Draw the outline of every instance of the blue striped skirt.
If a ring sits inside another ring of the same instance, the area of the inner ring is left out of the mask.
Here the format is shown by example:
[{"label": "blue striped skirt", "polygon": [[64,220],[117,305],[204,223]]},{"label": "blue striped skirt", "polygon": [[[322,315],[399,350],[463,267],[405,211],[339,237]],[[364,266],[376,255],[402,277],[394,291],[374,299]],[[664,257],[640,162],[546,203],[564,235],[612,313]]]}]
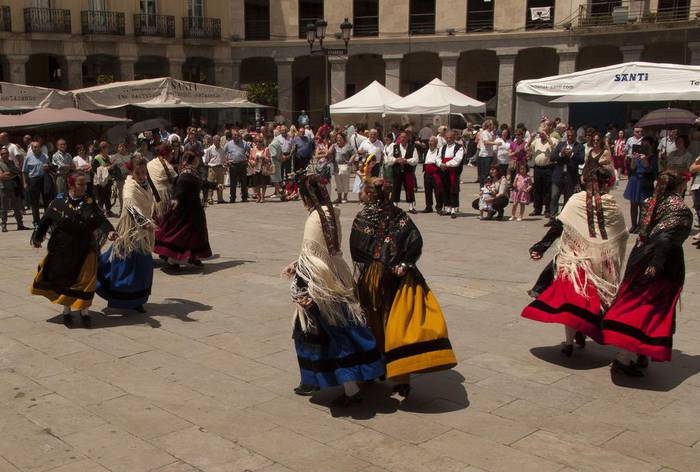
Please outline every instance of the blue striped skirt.
[{"label": "blue striped skirt", "polygon": [[325,321],[315,304],[308,309],[309,315],[315,319],[316,328],[306,333],[302,332],[299,323],[296,323],[293,336],[301,375],[301,383],[318,388],[324,388],[337,386],[350,381],[370,381],[385,375],[385,365],[369,327],[360,325],[330,326]]},{"label": "blue striped skirt", "polygon": [[151,255],[134,252],[127,258],[110,260],[112,249],[111,247],[99,257],[96,293],[107,301],[109,307],[124,309],[135,309],[146,303],[150,295],[153,277],[154,263]]}]

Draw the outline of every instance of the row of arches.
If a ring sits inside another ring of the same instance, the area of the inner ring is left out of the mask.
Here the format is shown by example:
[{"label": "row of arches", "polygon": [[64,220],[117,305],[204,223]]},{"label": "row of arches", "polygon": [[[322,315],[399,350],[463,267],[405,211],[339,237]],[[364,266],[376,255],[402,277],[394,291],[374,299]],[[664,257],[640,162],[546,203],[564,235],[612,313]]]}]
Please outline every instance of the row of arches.
[{"label": "row of arches", "polygon": [[[122,80],[146,79],[172,75],[173,71],[167,58],[160,56],[140,56],[134,65],[133,77],[123,77],[120,59],[116,56],[98,54],[87,56],[82,65],[82,86],[91,86],[100,83]],[[37,86],[62,89],[70,88],[67,71],[68,67],[66,58],[60,55],[42,54],[35,54],[30,56],[25,66],[26,76],[26,84]],[[182,63],[180,73],[184,80],[208,84],[215,84],[215,65],[213,59],[201,57],[189,57]],[[0,80],[9,81],[7,61],[0,57]]]},{"label": "row of arches", "polygon": [[[496,52],[492,50],[469,50],[461,53],[457,62],[455,87],[462,92],[487,103],[491,111],[495,111],[498,86],[500,61]],[[324,58],[315,56],[301,56],[294,59],[292,67],[292,110],[321,110],[325,104],[330,72]],[[398,78],[399,90],[394,90],[403,96],[418,89],[434,78],[442,76],[442,61],[437,52],[413,52],[402,57]],[[345,96],[350,96],[375,80],[385,85],[392,77],[382,56],[378,54],[357,54],[349,57],[345,67]],[[537,47],[520,50],[515,60],[513,82],[560,74],[560,58],[555,48]],[[575,70],[577,71],[621,63],[626,59],[619,46],[612,45],[581,47],[576,57]],[[261,82],[278,82],[276,62],[271,57],[251,57],[243,60],[240,67],[240,85]],[[641,49],[636,60],[651,62],[690,63],[690,54],[685,43],[655,43]]]}]

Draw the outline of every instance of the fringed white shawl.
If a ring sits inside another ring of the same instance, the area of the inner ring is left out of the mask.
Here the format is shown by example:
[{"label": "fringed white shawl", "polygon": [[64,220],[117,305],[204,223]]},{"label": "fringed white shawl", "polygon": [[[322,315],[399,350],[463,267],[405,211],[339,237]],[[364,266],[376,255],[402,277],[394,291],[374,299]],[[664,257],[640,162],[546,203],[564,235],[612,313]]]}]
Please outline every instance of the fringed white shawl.
[{"label": "fringed white shawl", "polygon": [[[574,195],[569,199],[558,218],[563,223],[564,229],[559,244],[559,250],[556,260],[557,274],[561,274],[571,280],[577,293],[585,297],[589,283],[594,283],[604,309],[609,307],[618,291],[621,277],[621,269],[626,251],[626,244],[629,234],[626,227],[623,215],[613,197],[608,194],[601,195],[605,227],[608,239],[602,239],[599,229],[599,220],[594,210],[595,237],[590,237],[586,209],[586,192],[582,191]],[[583,269],[585,276],[581,276],[578,269]]]},{"label": "fringed white shawl", "polygon": [[123,191],[123,202],[124,210],[121,214],[116,230],[118,237],[113,243],[112,250],[112,258],[125,259],[135,251],[145,254],[151,254],[155,243],[154,230],[154,223],[150,220],[154,209],[155,199],[149,186],[143,187],[130,176],[127,176]]},{"label": "fringed white shawl", "polygon": [[149,177],[158,194],[160,201],[155,203],[155,212],[156,216],[161,217],[166,213],[169,208],[170,202],[172,196],[174,180],[177,174],[171,164],[161,157],[157,157],[147,163],[147,169]]},{"label": "fringed white shawl", "polygon": [[[329,325],[340,326],[351,324],[365,324],[365,318],[358,300],[351,271],[340,252],[333,255],[329,253],[318,212],[312,211],[306,221],[301,251],[296,264],[296,274],[306,283],[308,295],[318,307],[321,315]],[[306,332],[313,326],[313,320],[306,313],[305,309],[297,305],[295,319],[299,319],[302,330]],[[338,239],[341,239],[339,220],[339,210],[335,209],[338,225]],[[324,207],[324,211],[329,214],[328,209]]]}]

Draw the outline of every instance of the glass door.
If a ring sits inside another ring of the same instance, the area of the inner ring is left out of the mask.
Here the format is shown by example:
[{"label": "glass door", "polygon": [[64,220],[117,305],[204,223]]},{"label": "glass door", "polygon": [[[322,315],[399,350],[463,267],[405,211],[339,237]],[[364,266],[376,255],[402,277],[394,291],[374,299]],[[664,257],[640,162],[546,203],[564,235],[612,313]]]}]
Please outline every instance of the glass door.
[{"label": "glass door", "polygon": [[156,17],[157,13],[157,0],[140,0],[140,23],[141,31],[145,34],[152,35],[157,33],[157,21]]}]

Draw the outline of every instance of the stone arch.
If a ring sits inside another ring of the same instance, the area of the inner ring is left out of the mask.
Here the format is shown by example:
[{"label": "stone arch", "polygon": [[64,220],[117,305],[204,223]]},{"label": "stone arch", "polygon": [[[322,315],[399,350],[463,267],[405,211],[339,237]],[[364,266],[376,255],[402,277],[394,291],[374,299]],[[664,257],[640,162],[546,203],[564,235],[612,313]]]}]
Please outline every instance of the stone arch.
[{"label": "stone arch", "polygon": [[537,47],[523,49],[519,51],[514,64],[514,83],[523,80],[533,79],[556,75],[559,73],[559,57],[555,48]]},{"label": "stone arch", "polygon": [[119,68],[119,58],[115,56],[103,54],[88,55],[82,66],[83,84],[84,87],[93,86],[102,83],[107,83],[121,80]]},{"label": "stone arch", "polygon": [[134,66],[134,77],[136,80],[163,77],[166,77],[170,75],[168,60],[164,56],[147,55],[143,56],[140,56]]},{"label": "stone arch", "polygon": [[499,61],[495,51],[482,49],[465,51],[461,53],[457,65],[457,74],[456,89],[463,93],[493,106],[486,111],[492,114],[495,112],[495,99],[498,89]]},{"label": "stone arch", "polygon": [[240,85],[242,89],[246,84],[271,82],[277,82],[277,65],[272,57],[248,57],[250,58],[243,59],[240,66]]},{"label": "stone arch", "polygon": [[188,57],[182,65],[182,76],[183,80],[193,82],[213,85],[215,82],[215,76],[214,62],[211,58],[201,57]]},{"label": "stone arch", "polygon": [[618,46],[612,45],[598,45],[594,46],[587,46],[580,49],[577,55],[576,62],[576,71],[608,66],[621,63],[623,62],[623,55]]},{"label": "stone arch", "polygon": [[302,109],[307,111],[311,119],[313,126],[317,127],[325,114],[326,108],[330,101],[328,96],[330,67],[325,57],[307,55],[295,57],[292,67],[292,96],[293,116],[297,115]]},{"label": "stone arch", "polygon": [[413,52],[408,54],[404,55],[401,65],[400,80],[400,95],[405,96],[415,91],[436,78],[440,78],[442,73],[442,62],[437,53],[431,52]]},{"label": "stone arch", "polygon": [[381,55],[377,54],[358,54],[349,57],[346,66],[346,97],[353,95],[367,86],[375,80],[384,85],[386,79],[385,64]]},{"label": "stone arch", "polygon": [[48,54],[35,54],[30,56],[26,64],[26,84],[44,87],[61,89],[67,87],[67,66],[64,56]]},{"label": "stone arch", "polygon": [[664,63],[689,64],[691,59],[691,55],[686,45],[682,42],[654,42],[645,46],[640,56],[640,60],[645,62]]}]

